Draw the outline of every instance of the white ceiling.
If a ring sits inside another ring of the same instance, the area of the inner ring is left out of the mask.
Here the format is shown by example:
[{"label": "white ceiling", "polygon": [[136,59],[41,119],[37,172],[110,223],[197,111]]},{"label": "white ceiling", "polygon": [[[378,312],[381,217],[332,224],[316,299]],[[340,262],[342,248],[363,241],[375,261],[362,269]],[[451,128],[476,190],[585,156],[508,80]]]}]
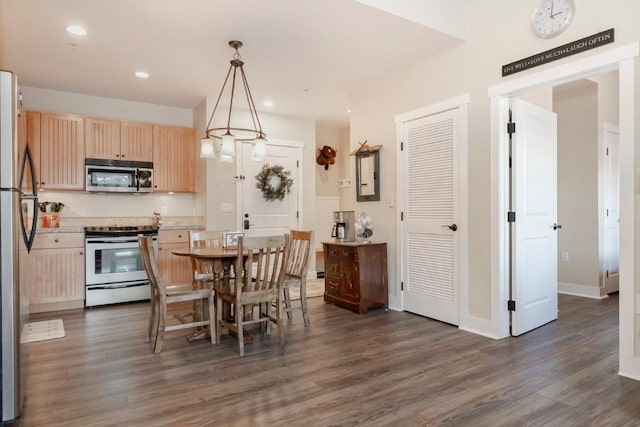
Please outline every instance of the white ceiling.
[{"label": "white ceiling", "polygon": [[[232,39],[244,41],[244,47],[240,51],[251,90],[259,111],[267,110],[261,105],[264,99],[271,99],[276,105],[268,110],[274,113],[311,117],[322,123],[343,126],[348,124],[349,93],[353,89],[462,42],[457,30],[446,31],[447,22],[453,22],[465,1],[458,0],[8,0],[0,0],[0,68],[15,71],[22,85],[187,108],[194,108],[206,96],[217,98],[234,51],[227,44]],[[85,37],[70,36],[64,29],[69,24],[81,25],[89,31]],[[143,82],[132,75],[135,70],[146,70],[152,76]],[[385,4],[399,10],[384,13]],[[397,8],[401,1],[407,2],[407,8]]]}]

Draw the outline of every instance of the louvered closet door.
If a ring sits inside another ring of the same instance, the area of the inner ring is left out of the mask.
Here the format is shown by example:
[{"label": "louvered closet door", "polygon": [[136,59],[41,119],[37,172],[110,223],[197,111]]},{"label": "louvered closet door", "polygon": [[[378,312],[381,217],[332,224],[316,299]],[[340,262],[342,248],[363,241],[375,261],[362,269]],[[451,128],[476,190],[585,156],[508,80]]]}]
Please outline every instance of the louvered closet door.
[{"label": "louvered closet door", "polygon": [[458,252],[458,234],[451,229],[457,222],[457,202],[458,186],[456,153],[459,129],[459,110],[451,110],[405,123],[403,140],[406,146],[403,152],[405,197],[404,204],[404,235],[405,253],[403,306],[405,310],[455,325],[459,325],[459,309]]}]

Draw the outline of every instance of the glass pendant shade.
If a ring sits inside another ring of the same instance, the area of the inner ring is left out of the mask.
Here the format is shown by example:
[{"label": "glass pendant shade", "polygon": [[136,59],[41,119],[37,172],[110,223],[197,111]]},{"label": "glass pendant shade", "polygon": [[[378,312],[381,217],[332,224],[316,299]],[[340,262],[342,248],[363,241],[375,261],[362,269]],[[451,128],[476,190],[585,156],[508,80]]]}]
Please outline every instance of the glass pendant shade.
[{"label": "glass pendant shade", "polygon": [[225,155],[234,156],[235,156],[235,140],[234,136],[229,133],[226,134],[222,136],[221,154]]},{"label": "glass pendant shade", "polygon": [[214,142],[213,140],[207,138],[203,138],[202,140],[201,138],[201,148],[200,157],[203,158],[214,158],[216,157],[215,153],[215,149]]},{"label": "glass pendant shade", "polygon": [[258,138],[253,145],[251,157],[253,161],[263,161],[266,157],[267,153],[267,149],[266,142],[263,138]]},{"label": "glass pendant shade", "polygon": [[228,163],[232,163],[234,158],[233,156],[225,154],[220,154],[219,161],[220,162]]}]

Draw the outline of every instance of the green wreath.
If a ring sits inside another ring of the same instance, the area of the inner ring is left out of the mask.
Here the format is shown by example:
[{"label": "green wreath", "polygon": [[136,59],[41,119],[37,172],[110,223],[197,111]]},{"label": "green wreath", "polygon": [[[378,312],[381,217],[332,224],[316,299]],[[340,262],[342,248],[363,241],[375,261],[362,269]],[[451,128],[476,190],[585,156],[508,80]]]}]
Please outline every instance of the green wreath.
[{"label": "green wreath", "polygon": [[[269,164],[265,164],[259,174],[255,177],[257,181],[256,186],[261,191],[264,198],[268,202],[276,200],[282,201],[288,192],[289,194],[294,181],[290,176],[290,171],[284,171],[284,167],[279,165],[269,166]],[[276,178],[280,182],[276,183],[273,182]]]}]

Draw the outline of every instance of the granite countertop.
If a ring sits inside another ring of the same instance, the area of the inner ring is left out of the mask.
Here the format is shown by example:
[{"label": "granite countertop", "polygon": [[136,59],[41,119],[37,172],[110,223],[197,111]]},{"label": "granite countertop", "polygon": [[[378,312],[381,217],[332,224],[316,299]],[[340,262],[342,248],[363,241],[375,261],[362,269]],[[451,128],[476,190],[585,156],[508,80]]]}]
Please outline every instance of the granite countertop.
[{"label": "granite countertop", "polygon": [[[42,221],[38,221],[37,233],[84,233],[86,227],[92,226],[133,225],[152,225],[152,218],[148,217],[67,217],[60,215],[60,227],[56,228],[46,228],[42,227]],[[161,226],[158,228],[161,230],[193,230],[204,229],[204,217],[163,217]]]}]

